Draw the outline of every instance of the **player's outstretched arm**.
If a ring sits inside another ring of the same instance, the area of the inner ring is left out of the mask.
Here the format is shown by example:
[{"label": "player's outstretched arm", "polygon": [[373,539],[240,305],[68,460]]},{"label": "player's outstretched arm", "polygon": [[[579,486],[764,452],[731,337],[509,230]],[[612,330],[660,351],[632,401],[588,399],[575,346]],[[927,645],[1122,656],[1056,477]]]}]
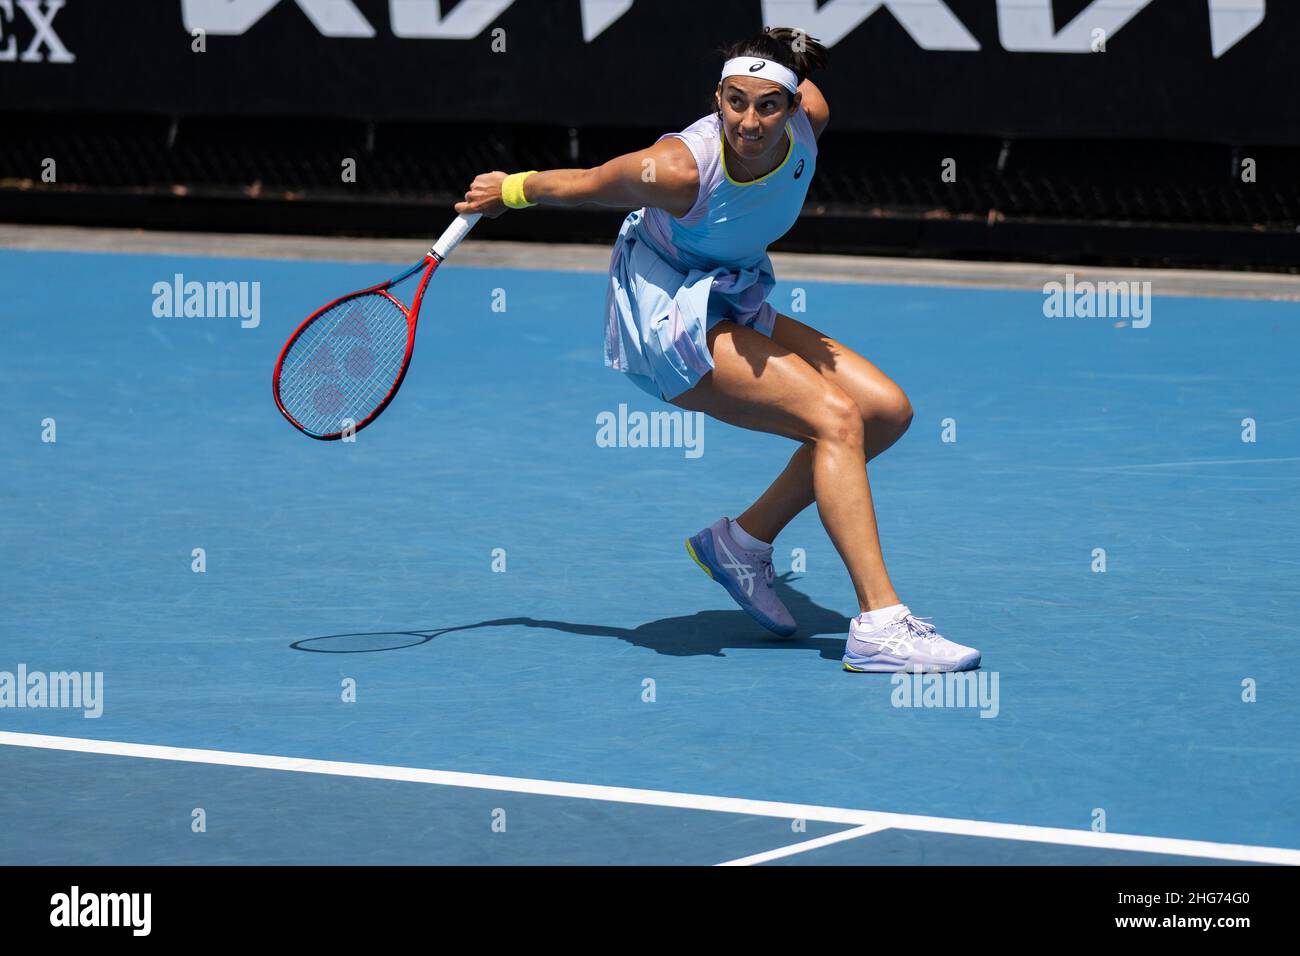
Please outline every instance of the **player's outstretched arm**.
[{"label": "player's outstretched arm", "polygon": [[[523,184],[524,198],[529,202],[547,206],[570,207],[588,203],[626,209],[648,206],[662,208],[676,216],[684,216],[695,203],[699,188],[699,176],[693,155],[681,140],[669,137],[646,149],[621,155],[599,166],[586,169],[556,169],[540,171],[528,177]],[[477,212],[493,218],[506,210],[501,192],[506,173],[495,171],[476,176],[464,200],[454,205],[458,213]]]}]

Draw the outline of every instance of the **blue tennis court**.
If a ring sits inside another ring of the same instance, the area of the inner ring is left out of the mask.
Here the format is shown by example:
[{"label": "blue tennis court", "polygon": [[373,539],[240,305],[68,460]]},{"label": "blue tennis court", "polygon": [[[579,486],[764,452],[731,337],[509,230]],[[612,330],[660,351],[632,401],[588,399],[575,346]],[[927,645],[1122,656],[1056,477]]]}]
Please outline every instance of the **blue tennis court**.
[{"label": "blue tennis court", "polygon": [[[0,681],[13,674],[0,725],[0,815],[0,863],[447,863],[1029,863],[1300,862],[1299,700],[1287,662],[1300,637],[1300,414],[1295,403],[1300,335],[1293,302],[1163,295],[1158,273],[1149,328],[1106,318],[1046,318],[1040,292],[785,280],[771,299],[785,313],[799,292],[809,321],[858,350],[904,386],[916,410],[911,432],[869,468],[886,558],[902,598],[954,640],[982,649],[975,704],[951,705],[940,689],[839,668],[854,591],[812,508],[775,543],[781,595],[801,626],[795,638],[776,639],[746,616],[688,559],[682,540],[712,520],[743,508],[785,464],[790,443],[718,424],[653,419],[657,442],[638,448],[637,414],[670,411],[601,365],[603,274],[447,265],[421,318],[413,366],[393,407],[352,442],[312,442],[288,427],[271,401],[270,372],[284,338],[330,292],[362,287],[395,271],[382,264],[0,250],[0,505],[3,527]],[[155,315],[156,284],[184,281],[257,283],[257,319]],[[79,707],[31,691],[31,674],[88,674]]]}]

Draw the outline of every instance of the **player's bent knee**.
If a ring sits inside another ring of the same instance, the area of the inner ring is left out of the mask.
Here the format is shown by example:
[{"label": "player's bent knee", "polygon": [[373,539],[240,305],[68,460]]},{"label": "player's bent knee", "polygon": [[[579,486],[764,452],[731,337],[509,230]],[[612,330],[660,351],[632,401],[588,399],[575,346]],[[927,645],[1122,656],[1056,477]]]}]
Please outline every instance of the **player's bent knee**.
[{"label": "player's bent knee", "polygon": [[907,396],[900,388],[894,387],[873,402],[868,413],[863,420],[863,426],[870,432],[889,435],[897,438],[907,431],[913,419],[913,409]]},{"label": "player's bent knee", "polygon": [[909,429],[913,419],[913,409],[907,396],[900,389],[897,403],[891,409],[891,416],[899,436]]},{"label": "player's bent knee", "polygon": [[863,444],[863,426],[860,410],[850,396],[840,389],[833,386],[827,386],[819,396],[817,411],[813,424],[814,438],[819,441],[854,444]]}]

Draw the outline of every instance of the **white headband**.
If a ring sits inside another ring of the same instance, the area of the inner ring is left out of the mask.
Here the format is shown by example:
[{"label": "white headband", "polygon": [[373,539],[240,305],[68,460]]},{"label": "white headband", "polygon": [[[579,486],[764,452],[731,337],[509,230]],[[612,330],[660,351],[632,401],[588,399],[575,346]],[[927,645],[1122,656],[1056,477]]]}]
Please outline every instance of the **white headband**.
[{"label": "white headband", "polygon": [[797,92],[798,80],[796,73],[783,65],[774,61],[750,57],[736,57],[725,62],[720,81],[730,76],[753,76],[772,81],[793,93]]}]

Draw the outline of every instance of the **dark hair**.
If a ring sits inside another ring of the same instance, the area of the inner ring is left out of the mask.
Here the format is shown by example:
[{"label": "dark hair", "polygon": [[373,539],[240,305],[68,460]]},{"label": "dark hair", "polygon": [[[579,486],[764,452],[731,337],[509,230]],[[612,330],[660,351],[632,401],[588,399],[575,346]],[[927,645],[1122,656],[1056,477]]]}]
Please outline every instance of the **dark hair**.
[{"label": "dark hair", "polygon": [[[803,82],[813,70],[826,69],[829,65],[829,54],[827,48],[818,40],[800,28],[780,27],[765,27],[763,33],[757,34],[720,49],[725,61],[737,57],[750,56],[777,62],[792,70],[797,75],[797,84]],[[788,93],[787,108],[793,103],[794,93]]]}]

